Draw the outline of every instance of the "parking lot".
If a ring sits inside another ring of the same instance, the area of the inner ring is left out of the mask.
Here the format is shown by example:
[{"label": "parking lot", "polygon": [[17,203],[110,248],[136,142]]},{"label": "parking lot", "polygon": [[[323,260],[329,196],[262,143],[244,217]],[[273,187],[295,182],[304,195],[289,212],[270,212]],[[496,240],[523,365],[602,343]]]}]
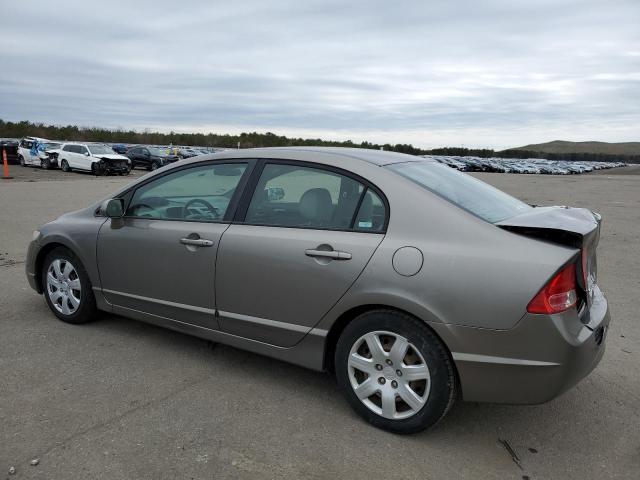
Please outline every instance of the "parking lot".
[{"label": "parking lot", "polygon": [[413,436],[398,436],[372,428],[355,415],[340,395],[332,377],[221,345],[212,349],[205,341],[111,315],[84,326],[67,325],[55,319],[42,298],[28,287],[24,273],[26,247],[34,228],[62,213],[83,207],[146,172],[137,169],[128,177],[95,177],[85,174],[12,167],[14,178],[0,183],[0,476],[14,466],[17,472],[9,478],[288,478],[565,479],[604,478],[637,479],[640,469],[640,327],[638,320],[640,280],[640,167],[636,166],[572,176],[556,176],[479,173],[474,175],[530,203],[583,206],[602,213],[604,224],[598,252],[599,283],[610,301],[612,320],[603,361],[590,377],[559,398],[541,406],[513,406],[461,403],[433,430]]}]

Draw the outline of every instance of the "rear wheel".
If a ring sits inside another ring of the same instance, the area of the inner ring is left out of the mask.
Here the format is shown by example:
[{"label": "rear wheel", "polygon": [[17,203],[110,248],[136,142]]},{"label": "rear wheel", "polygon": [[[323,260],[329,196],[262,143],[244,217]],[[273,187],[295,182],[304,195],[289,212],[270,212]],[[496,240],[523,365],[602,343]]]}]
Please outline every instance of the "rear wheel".
[{"label": "rear wheel", "polygon": [[65,248],[59,247],[51,251],[45,258],[42,273],[42,283],[46,302],[53,313],[61,320],[67,323],[76,324],[85,323],[94,319],[97,311],[95,299],[89,279],[80,261],[72,252]]},{"label": "rear wheel", "polygon": [[71,169],[68,164],[67,160],[63,159],[61,162],[61,170],[64,172],[70,172],[71,170]]},{"label": "rear wheel", "polygon": [[341,390],[353,409],[367,421],[377,427],[397,433],[414,433],[432,426],[444,417],[453,404],[456,397],[456,380],[453,363],[445,347],[437,336],[422,322],[408,315],[390,310],[375,310],[361,315],[352,321],[345,329],[338,340],[335,357],[336,376]]}]

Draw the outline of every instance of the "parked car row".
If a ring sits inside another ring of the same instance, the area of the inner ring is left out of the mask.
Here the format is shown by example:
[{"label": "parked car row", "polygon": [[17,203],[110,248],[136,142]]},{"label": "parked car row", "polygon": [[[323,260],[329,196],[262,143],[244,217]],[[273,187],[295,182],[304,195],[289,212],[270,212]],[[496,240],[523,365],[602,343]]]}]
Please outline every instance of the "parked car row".
[{"label": "parked car row", "polygon": [[608,162],[586,161],[577,162],[571,161],[559,161],[535,158],[527,159],[518,159],[467,157],[426,155],[423,157],[432,159],[461,171],[479,171],[488,172],[511,173],[548,174],[563,175],[584,173],[599,170],[626,166],[625,162]]},{"label": "parked car row", "polygon": [[168,146],[150,145],[124,144],[118,143],[120,144],[112,144],[111,147],[118,153],[125,154],[133,148],[155,148],[163,151],[163,155],[170,156],[175,156],[179,158],[191,158],[200,155],[214,153],[224,150],[224,148],[206,147],[182,146],[174,146],[172,145]]},{"label": "parked car row", "polygon": [[66,172],[74,170],[90,172],[96,175],[115,174],[128,175],[132,169],[139,167],[154,170],[182,159],[215,152],[222,149],[195,147],[155,146],[145,145],[108,144],[85,142],[71,142],[53,141],[36,137],[24,137],[17,146],[17,159],[21,166],[38,166],[44,169],[59,168]]},{"label": "parked car row", "polygon": [[44,169],[59,168],[66,172],[74,170],[91,172],[95,175],[116,174],[129,174],[132,167],[131,160],[127,157],[116,153],[110,146],[98,143],[64,142],[55,141],[34,137],[26,137],[20,141],[18,148],[18,160],[21,166],[38,166]]}]

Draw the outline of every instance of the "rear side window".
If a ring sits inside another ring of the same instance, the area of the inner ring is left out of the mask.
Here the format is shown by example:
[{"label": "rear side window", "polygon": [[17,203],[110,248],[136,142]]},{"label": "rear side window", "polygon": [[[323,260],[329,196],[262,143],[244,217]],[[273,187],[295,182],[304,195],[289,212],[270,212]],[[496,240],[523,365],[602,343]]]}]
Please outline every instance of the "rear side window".
[{"label": "rear side window", "polygon": [[529,205],[471,176],[435,162],[426,161],[393,164],[386,167],[392,170],[463,209],[488,222],[496,223],[532,209]]},{"label": "rear side window", "polygon": [[365,231],[380,232],[384,230],[386,213],[385,207],[383,202],[377,193],[368,188],[362,200],[358,213],[353,226],[354,230]]},{"label": "rear side window", "polygon": [[181,170],[163,176],[140,187],[135,191],[126,213],[130,217],[139,217],[169,220],[184,220],[206,222],[217,222],[222,221],[235,191],[247,167],[247,163],[236,163],[232,164],[219,164],[202,166]]},{"label": "rear side window", "polygon": [[353,228],[357,209],[362,217],[362,225],[371,225],[356,229],[366,231],[381,231],[384,227],[385,212],[384,207],[377,209],[377,215],[382,215],[375,220],[372,205],[365,194],[367,189],[363,184],[348,176],[324,169],[295,165],[267,164],[264,168],[253,195],[245,217],[245,222],[251,224],[285,227],[311,228],[333,230],[349,230]]}]

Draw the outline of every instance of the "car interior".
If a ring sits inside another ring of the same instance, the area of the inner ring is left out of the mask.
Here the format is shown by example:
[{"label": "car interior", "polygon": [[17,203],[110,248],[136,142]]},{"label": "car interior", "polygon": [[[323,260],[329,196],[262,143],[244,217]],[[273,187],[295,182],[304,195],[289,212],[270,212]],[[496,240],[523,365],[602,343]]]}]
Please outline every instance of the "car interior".
[{"label": "car interior", "polygon": [[[349,177],[322,170],[284,165],[267,165],[257,186],[256,191],[247,212],[245,222],[251,224],[345,230],[350,229],[352,220],[365,188],[362,184]],[[380,231],[384,228],[384,207],[378,196],[368,189],[359,207],[358,218],[354,226],[357,230]],[[374,209],[374,198],[378,200]],[[311,188],[303,188],[305,184]]]}]

